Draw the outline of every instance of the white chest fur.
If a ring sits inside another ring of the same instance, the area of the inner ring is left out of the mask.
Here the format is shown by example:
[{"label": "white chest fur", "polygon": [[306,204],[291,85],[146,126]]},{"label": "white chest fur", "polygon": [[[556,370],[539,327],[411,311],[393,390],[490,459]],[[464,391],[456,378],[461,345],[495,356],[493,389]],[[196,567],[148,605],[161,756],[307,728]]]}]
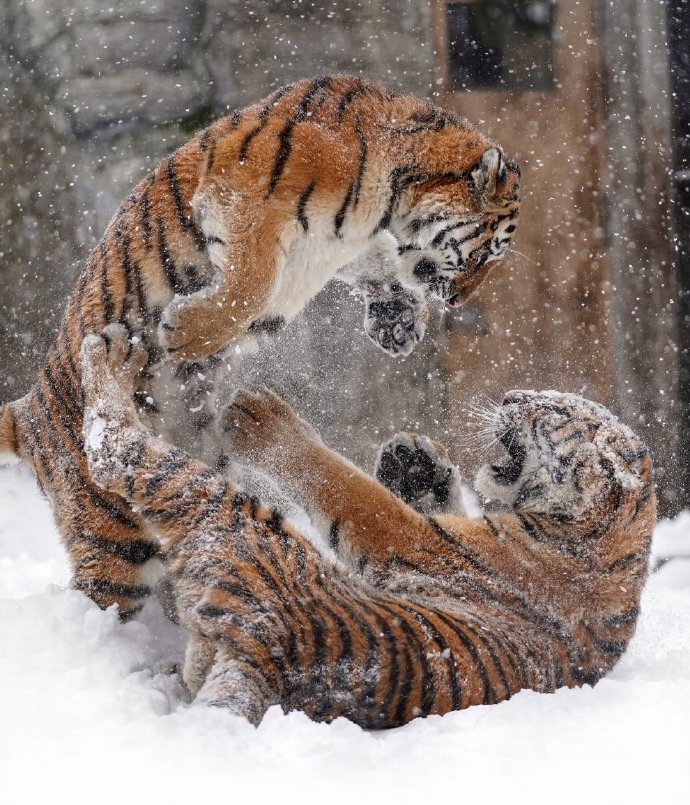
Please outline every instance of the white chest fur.
[{"label": "white chest fur", "polygon": [[273,316],[282,316],[287,322],[295,317],[341,268],[354,260],[368,249],[370,243],[366,237],[349,236],[342,239],[316,231],[305,232],[301,230],[288,239],[288,246],[283,245],[283,253],[280,260],[275,286],[266,313]]}]

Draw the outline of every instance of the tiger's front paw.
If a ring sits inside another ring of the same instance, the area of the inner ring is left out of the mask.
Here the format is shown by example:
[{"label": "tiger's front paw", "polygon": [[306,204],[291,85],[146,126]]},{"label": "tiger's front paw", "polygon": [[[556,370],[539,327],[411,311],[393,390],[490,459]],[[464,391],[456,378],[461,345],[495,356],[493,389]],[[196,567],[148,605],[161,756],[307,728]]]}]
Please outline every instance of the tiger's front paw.
[{"label": "tiger's front paw", "polygon": [[405,288],[398,283],[385,283],[375,288],[366,297],[366,310],[364,322],[365,332],[374,343],[382,349],[392,355],[408,355],[423,337],[425,332],[428,313],[423,292]]},{"label": "tiger's front paw", "polygon": [[461,516],[465,514],[462,502],[459,471],[452,463],[444,447],[426,436],[410,433],[399,433],[381,447],[376,468],[376,478],[392,492],[418,511],[425,514],[453,513]]},{"label": "tiger's front paw", "polygon": [[289,405],[274,393],[268,390],[256,393],[245,390],[238,390],[230,402],[220,414],[220,427],[230,443],[228,447],[233,457],[252,464],[269,473],[275,471],[275,467],[285,459],[287,453],[296,446],[319,440],[318,434],[310,425],[299,417]]},{"label": "tiger's front paw", "polygon": [[89,334],[83,339],[80,352],[80,358],[82,369],[82,387],[85,405],[85,413],[103,417],[122,427],[139,425],[136,409],[132,400],[138,376],[146,362],[148,354],[139,336],[132,336],[123,324],[109,324],[101,334]]},{"label": "tiger's front paw", "polygon": [[123,468],[120,452],[128,433],[140,430],[140,424],[133,397],[137,376],[147,361],[147,352],[139,338],[130,336],[126,327],[121,324],[111,324],[106,327],[101,335],[89,334],[83,340],[80,352],[84,406],[83,430],[84,448],[92,478],[103,487],[117,491],[116,485],[121,476]]},{"label": "tiger's front paw", "polygon": [[158,330],[158,339],[161,346],[166,352],[169,358],[176,360],[195,361],[214,355],[228,345],[230,338],[228,322],[223,320],[213,308],[204,304],[204,300],[178,294],[163,310]]}]

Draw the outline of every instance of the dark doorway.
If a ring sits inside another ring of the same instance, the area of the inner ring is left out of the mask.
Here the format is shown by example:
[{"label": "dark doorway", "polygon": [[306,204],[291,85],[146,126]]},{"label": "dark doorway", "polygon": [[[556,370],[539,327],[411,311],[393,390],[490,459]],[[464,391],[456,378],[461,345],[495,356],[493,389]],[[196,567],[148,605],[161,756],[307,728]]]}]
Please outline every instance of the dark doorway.
[{"label": "dark doorway", "polygon": [[690,0],[669,0],[668,11],[672,104],[674,152],[673,172],[675,195],[675,222],[680,313],[679,337],[680,341],[679,393],[680,413],[680,484],[681,504],[690,505]]}]

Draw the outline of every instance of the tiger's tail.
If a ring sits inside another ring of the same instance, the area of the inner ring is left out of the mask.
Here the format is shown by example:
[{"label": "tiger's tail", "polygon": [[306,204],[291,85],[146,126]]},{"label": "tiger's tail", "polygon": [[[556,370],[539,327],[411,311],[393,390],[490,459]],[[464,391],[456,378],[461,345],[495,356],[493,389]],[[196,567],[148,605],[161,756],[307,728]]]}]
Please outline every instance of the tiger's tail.
[{"label": "tiger's tail", "polygon": [[15,406],[18,401],[0,406],[0,465],[14,463],[20,460],[20,456],[18,452],[18,438]]}]

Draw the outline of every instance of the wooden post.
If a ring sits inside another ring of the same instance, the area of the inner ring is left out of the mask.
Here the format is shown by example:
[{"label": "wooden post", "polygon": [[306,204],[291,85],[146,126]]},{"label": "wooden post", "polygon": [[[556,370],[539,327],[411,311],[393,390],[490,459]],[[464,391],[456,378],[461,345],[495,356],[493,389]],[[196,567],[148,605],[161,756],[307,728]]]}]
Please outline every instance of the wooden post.
[{"label": "wooden post", "polygon": [[670,210],[670,171],[671,163],[669,66],[665,4],[652,0],[607,0],[602,7],[602,41],[605,70],[605,103],[607,138],[607,194],[609,249],[611,278],[610,300],[616,401],[620,415],[649,443],[654,456],[658,489],[663,512],[671,513],[684,505],[678,475],[678,333],[679,311]]}]

